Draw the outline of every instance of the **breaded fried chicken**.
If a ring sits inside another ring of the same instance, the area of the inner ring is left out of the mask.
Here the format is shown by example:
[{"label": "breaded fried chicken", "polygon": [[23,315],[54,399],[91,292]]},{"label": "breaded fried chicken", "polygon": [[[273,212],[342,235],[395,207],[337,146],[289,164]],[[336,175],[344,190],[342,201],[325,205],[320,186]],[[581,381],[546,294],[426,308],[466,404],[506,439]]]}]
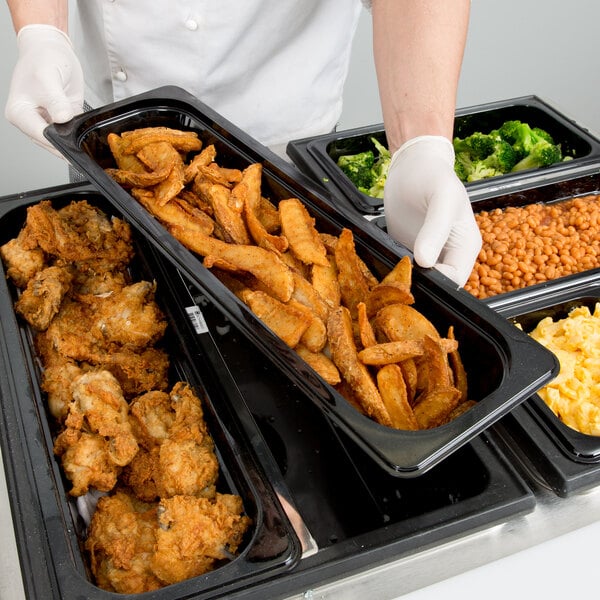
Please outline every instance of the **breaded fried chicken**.
[{"label": "breaded fried chicken", "polygon": [[236,551],[251,520],[242,514],[243,507],[240,497],[227,494],[217,494],[214,500],[189,496],[178,496],[160,501],[158,508],[159,527],[156,534],[156,549],[151,561],[152,570],[164,583],[173,583],[205,573],[213,568],[217,561],[230,558]]},{"label": "breaded fried chicken", "polygon": [[187,495],[214,497],[219,468],[213,441],[207,430],[200,401],[187,384],[177,382],[169,395],[153,392],[143,395],[132,402],[130,409],[132,428],[137,435],[141,449],[122,474],[122,479],[140,499],[148,501],[182,494]]},{"label": "breaded fried chicken", "polygon": [[20,288],[25,288],[29,280],[33,277],[46,266],[46,257],[44,251],[34,243],[30,244],[30,238],[25,227],[19,233],[17,237],[10,240],[0,247],[0,256],[5,264],[8,277]]},{"label": "breaded fried chicken", "polygon": [[131,243],[131,232],[128,224],[117,218],[110,219],[97,208],[84,200],[73,202],[58,210],[54,209],[50,201],[43,201],[28,208],[26,225],[30,234],[41,248],[48,254],[66,261],[73,262],[91,261],[95,263],[100,261],[111,269],[128,263],[132,256]]},{"label": "breaded fried chicken", "polygon": [[98,585],[104,590],[127,594],[133,594],[158,589],[164,585],[154,574],[151,569],[151,559],[154,552],[157,524],[156,505],[143,503],[126,493],[119,491],[113,495],[100,498],[92,519],[85,545],[90,557],[91,569]]},{"label": "breaded fried chicken", "polygon": [[59,310],[64,297],[71,290],[72,274],[69,268],[55,266],[51,266],[38,271],[29,281],[25,289],[15,304],[15,311],[19,314],[35,329],[39,331],[45,330]]},{"label": "breaded fried chicken", "polygon": [[[138,444],[132,431],[128,416],[129,408],[118,383],[112,374],[107,371],[90,371],[82,374],[74,381],[71,387],[72,398],[64,424],[65,428],[58,436],[55,443],[55,453],[59,455],[68,478],[72,481],[73,487],[70,493],[75,496],[86,493],[91,485],[105,492],[113,487],[107,487],[106,471],[114,474],[115,482],[121,468],[129,463],[138,451]],[[100,475],[95,468],[90,468],[85,453],[91,449],[97,455],[102,454]],[[90,437],[95,437],[98,443],[92,443]]]}]

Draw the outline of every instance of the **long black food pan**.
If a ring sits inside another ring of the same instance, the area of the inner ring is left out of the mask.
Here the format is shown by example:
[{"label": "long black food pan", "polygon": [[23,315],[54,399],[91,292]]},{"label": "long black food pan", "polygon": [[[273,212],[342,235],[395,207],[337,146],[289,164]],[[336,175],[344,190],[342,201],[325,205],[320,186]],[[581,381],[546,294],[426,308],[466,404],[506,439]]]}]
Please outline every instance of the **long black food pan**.
[{"label": "long black food pan", "polygon": [[356,411],[339,393],[326,383],[291,349],[278,338],[202,264],[200,259],[172,237],[132,196],[105,173],[104,169],[114,165],[107,143],[107,135],[141,127],[162,126],[196,131],[205,144],[214,143],[222,166],[242,168],[257,160],[263,164],[262,193],[276,204],[283,199],[295,196],[305,205],[320,232],[338,235],[344,227],[352,231],[357,253],[376,276],[381,279],[408,252],[355,211],[340,210],[294,169],[186,92],[174,87],[165,87],[80,115],[67,124],[48,127],[47,137],[115,206],[164,256],[200,289],[314,402],[382,467],[397,476],[419,475],[442,460],[516,406],[552,377],[557,369],[554,356],[481,303],[476,301],[435,270],[414,269],[412,290],[416,307],[442,332],[453,326],[469,378],[470,396],[478,402],[472,409],[448,424],[432,429],[414,432],[395,430],[378,424]]},{"label": "long black food pan", "polygon": [[[504,191],[508,191],[565,178],[570,174],[579,175],[592,171],[600,166],[600,141],[586,129],[537,96],[529,95],[520,97],[456,109],[453,135],[463,138],[477,131],[485,133],[497,128],[508,120],[520,120],[534,127],[539,127],[549,132],[560,146],[564,156],[568,156],[573,159],[544,168],[512,173],[465,184],[470,197],[476,199]],[[339,192],[342,199],[364,214],[369,215],[380,214],[383,209],[383,200],[369,196],[359,191],[337,165],[337,161],[341,155],[353,154],[374,148],[369,138],[374,137],[385,146],[387,142],[383,124],[376,124],[293,141],[288,144],[287,153],[303,172],[312,177],[336,196]]]},{"label": "long black food pan", "polygon": [[[94,585],[83,544],[86,536],[86,527],[74,498],[68,495],[70,486],[53,451],[56,423],[49,413],[40,385],[41,368],[35,352],[31,329],[15,313],[13,306],[17,296],[17,289],[6,277],[3,268],[0,284],[0,441],[25,590],[30,598],[80,598],[101,599],[116,596]],[[232,407],[228,402],[225,385],[216,385],[212,379],[213,367],[208,356],[197,353],[191,354],[180,329],[171,321],[162,344],[170,359],[170,381],[188,381],[202,400],[205,419],[214,440],[220,469],[217,491],[241,495],[245,512],[252,520],[238,556],[209,573],[168,586],[144,596],[158,600],[162,598],[194,598],[203,599],[228,597],[231,592],[270,578],[293,567],[301,557],[301,544],[279,500],[278,488],[284,486],[276,471],[266,473],[258,458],[264,450],[259,434],[248,431],[250,417],[243,414],[243,406]],[[0,201],[1,245],[15,237],[25,222],[27,206],[49,199],[57,209],[73,201],[86,200],[109,215],[122,217],[117,208],[88,186],[67,186],[6,197]],[[133,280],[153,280],[154,274],[136,245],[136,256],[131,266]],[[158,285],[156,301],[165,311],[179,302],[168,285]]]},{"label": "long black food pan", "polygon": [[[566,496],[575,491],[595,486],[600,480],[600,436],[584,434],[566,425],[555,415],[538,394],[534,394],[506,419],[505,425],[509,433],[522,445],[529,460],[557,494]],[[570,311],[577,307],[587,307],[593,314],[596,303],[600,302],[600,277],[597,272],[574,276],[548,286],[540,293],[531,294],[527,289],[510,295],[495,303],[496,309],[502,316],[519,325],[527,332],[532,331],[542,319],[549,317],[554,321],[567,317]]]},{"label": "long black food pan", "polygon": [[305,554],[295,568],[239,592],[240,599],[255,600],[296,597],[312,587],[343,578],[456,537],[479,531],[529,512],[535,508],[536,501],[533,492],[501,450],[495,432],[487,430],[420,477],[398,478],[384,470],[374,468],[370,457],[314,404],[306,401],[305,394],[263,355],[253,351],[252,343],[199,291],[148,246],[146,254],[155,253],[153,271],[160,281],[168,280],[183,303],[173,307],[174,321],[185,327],[188,313],[202,313],[202,326],[185,338],[191,352],[197,344],[208,356],[221,355],[214,377],[226,386],[230,377],[222,375],[225,367],[233,376],[237,389],[228,394],[230,403],[246,405],[250,410],[255,423],[248,422],[249,435],[254,439],[256,424],[271,454],[260,451],[261,461],[274,461],[318,550]]}]

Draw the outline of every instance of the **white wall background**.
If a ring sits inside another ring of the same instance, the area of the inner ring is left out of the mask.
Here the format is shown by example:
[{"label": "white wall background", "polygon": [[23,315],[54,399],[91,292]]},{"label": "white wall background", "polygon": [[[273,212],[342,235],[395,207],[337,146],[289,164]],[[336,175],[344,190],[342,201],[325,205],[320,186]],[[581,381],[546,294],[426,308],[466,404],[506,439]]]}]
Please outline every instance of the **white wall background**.
[{"label": "white wall background", "polygon": [[[600,3],[596,0],[576,0],[569,2],[558,0],[473,0],[471,21],[457,105],[463,107],[530,94],[536,94],[597,135],[600,130],[600,52],[598,44],[598,26],[600,22]],[[69,179],[65,163],[36,146],[9,124],[0,113],[0,196],[64,183]],[[358,28],[349,78],[346,87],[344,110],[339,127],[343,129],[382,122],[371,50],[371,17],[365,11]],[[0,2],[0,108],[4,108],[12,68],[16,55],[12,25],[6,3]]]}]

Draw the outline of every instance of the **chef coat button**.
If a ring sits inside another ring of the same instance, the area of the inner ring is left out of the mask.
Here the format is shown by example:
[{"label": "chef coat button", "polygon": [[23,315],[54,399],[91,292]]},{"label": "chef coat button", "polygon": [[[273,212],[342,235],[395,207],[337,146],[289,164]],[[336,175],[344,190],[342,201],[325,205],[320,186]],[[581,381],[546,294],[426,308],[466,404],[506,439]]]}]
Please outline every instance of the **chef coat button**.
[{"label": "chef coat button", "polygon": [[121,69],[115,73],[115,78],[119,81],[123,82],[127,80],[127,76],[126,72],[122,69]]},{"label": "chef coat button", "polygon": [[190,31],[194,31],[198,29],[198,23],[196,20],[192,19],[188,19],[185,23],[185,27]]}]

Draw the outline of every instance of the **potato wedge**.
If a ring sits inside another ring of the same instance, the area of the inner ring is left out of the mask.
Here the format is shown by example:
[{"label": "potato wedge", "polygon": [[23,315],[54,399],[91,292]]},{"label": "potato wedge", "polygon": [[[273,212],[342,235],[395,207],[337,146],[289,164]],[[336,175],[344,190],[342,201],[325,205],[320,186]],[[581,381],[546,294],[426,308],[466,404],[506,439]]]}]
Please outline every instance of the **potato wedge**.
[{"label": "potato wedge", "polygon": [[179,153],[169,142],[159,141],[144,146],[136,153],[141,162],[152,171],[157,172],[161,172],[168,170],[169,174],[165,179],[153,187],[154,194],[159,205],[163,206],[180,193],[184,187],[184,165],[182,157]]},{"label": "potato wedge", "polygon": [[260,163],[254,163],[244,169],[240,183],[236,185],[233,191],[233,195],[238,198],[243,207],[243,211],[246,223],[253,240],[258,246],[281,253],[285,252],[288,248],[288,239],[283,235],[273,235],[268,232],[262,222],[260,216],[262,204],[261,188],[262,166]]},{"label": "potato wedge", "polygon": [[351,387],[365,414],[382,425],[391,426],[391,419],[375,383],[367,368],[359,361],[354,340],[351,315],[347,308],[341,306],[336,309],[332,310],[329,316],[327,324],[328,339],[333,362],[340,371],[342,377]]},{"label": "potato wedge", "polygon": [[416,357],[424,354],[423,344],[414,340],[404,340],[400,341],[386,342],[372,345],[361,350],[358,354],[359,359],[366,365],[373,365],[380,366],[402,362],[407,359]]},{"label": "potato wedge", "polygon": [[311,275],[311,282],[312,286],[320,295],[330,308],[334,308],[340,305],[341,301],[341,293],[336,266],[334,261],[329,257],[327,266],[312,264]]},{"label": "potato wedge", "polygon": [[305,264],[315,264],[328,267],[328,261],[326,257],[326,249],[314,225],[314,218],[310,216],[304,205],[295,197],[279,201],[279,210],[283,235],[288,239],[290,250]]},{"label": "potato wedge", "polygon": [[220,184],[213,184],[208,189],[208,198],[213,210],[214,219],[220,225],[223,238],[223,241],[235,244],[244,244],[249,245],[251,241],[245,222],[240,212],[232,208],[230,200],[231,192],[228,188]]},{"label": "potato wedge", "polygon": [[311,315],[307,312],[289,304],[283,303],[263,292],[257,291],[252,291],[245,294],[244,299],[245,303],[249,306],[253,313],[262,321],[281,339],[292,348],[296,347],[304,333],[312,322]]},{"label": "potato wedge", "polygon": [[377,314],[373,320],[373,325],[377,336],[382,335],[389,341],[416,340],[422,340],[427,334],[437,340],[440,336],[433,324],[421,313],[411,306],[404,304],[394,304],[382,308]]},{"label": "potato wedge", "polygon": [[[377,345],[377,340],[375,334],[368,317],[365,302],[360,302],[357,306],[357,316],[359,335],[363,348],[368,348]],[[368,364],[361,357],[359,352],[359,357],[363,363]]]},{"label": "potato wedge", "polygon": [[322,352],[313,352],[301,343],[294,348],[301,358],[306,362],[328,383],[333,386],[335,386],[340,383],[341,379],[339,371],[333,362]]},{"label": "potato wedge", "polygon": [[196,132],[178,130],[165,127],[147,127],[124,132],[121,135],[124,143],[122,148],[123,154],[136,154],[147,145],[158,142],[166,142],[180,152],[200,151],[202,147],[202,143]]},{"label": "potato wedge", "polygon": [[391,420],[391,426],[396,429],[407,430],[415,430],[419,429],[419,425],[408,400],[407,389],[403,377],[401,369],[395,364],[388,364],[379,370],[377,374],[377,384],[382,398]]},{"label": "potato wedge", "polygon": [[355,251],[354,241],[352,232],[348,229],[343,229],[335,247],[335,257],[338,273],[338,279],[340,287],[342,302],[350,311],[352,318],[355,318],[357,314],[357,306],[359,302],[363,302],[368,295],[370,291],[369,283],[363,272],[360,260]]},{"label": "potato wedge", "polygon": [[217,257],[227,262],[237,270],[250,273],[266,286],[271,296],[286,303],[291,297],[294,287],[294,282],[291,270],[280,260],[276,254],[257,246],[228,244],[208,236],[199,234],[179,225],[171,225],[167,227],[171,234],[189,249],[205,257]]},{"label": "potato wedge", "polygon": [[414,413],[420,429],[427,429],[439,426],[447,422],[447,417],[458,405],[460,401],[460,391],[453,387],[444,388],[440,387],[431,390],[424,394],[419,401],[413,408]]},{"label": "potato wedge", "polygon": [[[454,386],[460,390],[461,394],[461,399],[463,402],[467,400],[468,396],[468,383],[467,374],[462,361],[458,348],[458,341],[455,349],[449,352],[448,357],[451,370],[453,374]],[[448,339],[455,340],[454,331],[453,326],[450,326],[448,332]]]}]

